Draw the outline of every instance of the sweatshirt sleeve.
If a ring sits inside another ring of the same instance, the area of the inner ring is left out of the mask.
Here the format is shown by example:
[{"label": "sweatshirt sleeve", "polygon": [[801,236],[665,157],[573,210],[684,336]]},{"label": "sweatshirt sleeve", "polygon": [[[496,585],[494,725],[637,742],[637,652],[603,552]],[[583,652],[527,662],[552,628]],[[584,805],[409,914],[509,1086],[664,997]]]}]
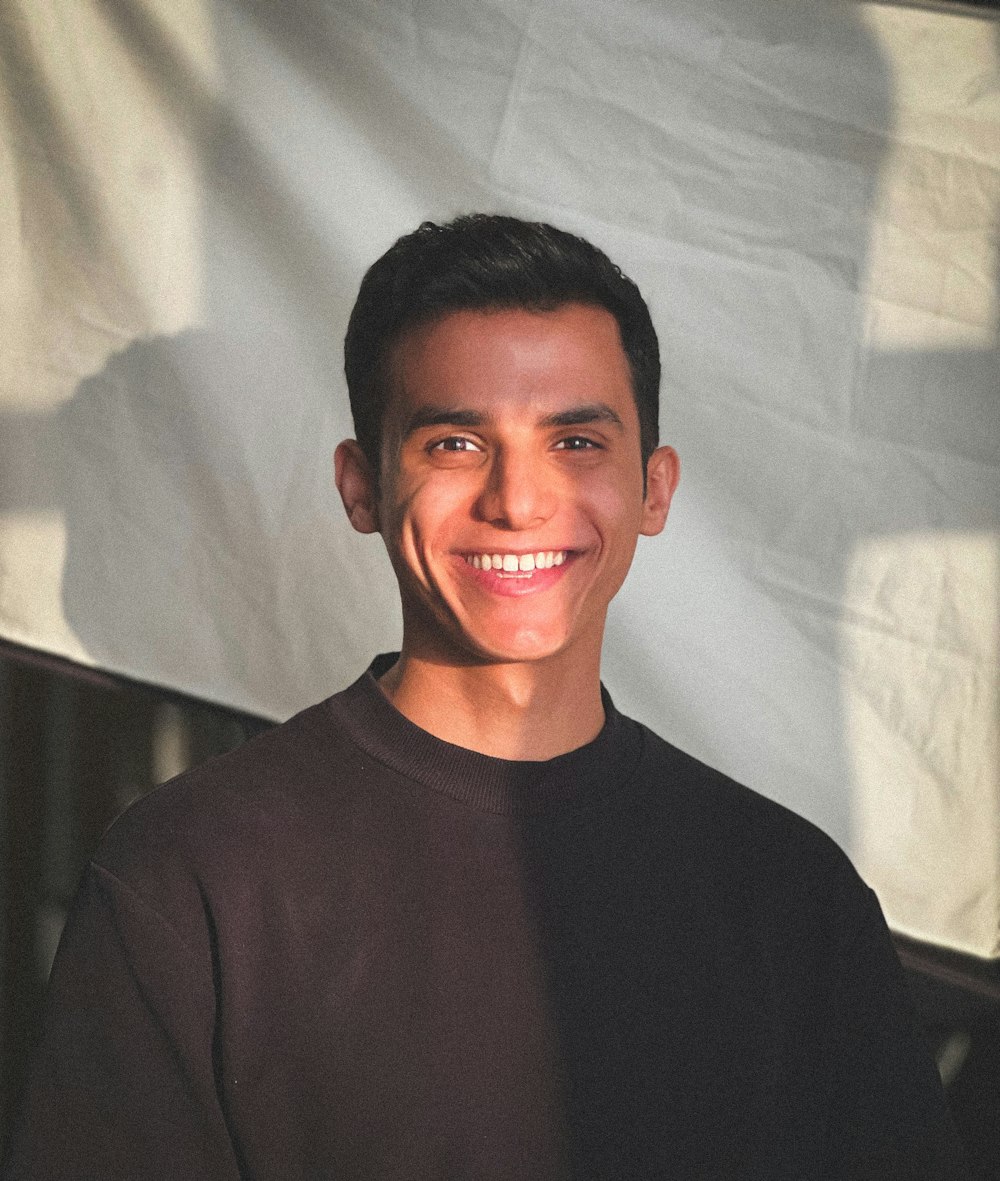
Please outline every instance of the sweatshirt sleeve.
[{"label": "sweatshirt sleeve", "polygon": [[239,1178],[240,1172],[216,1093],[212,1057],[215,999],[210,955],[197,955],[165,917],[109,871],[92,863],[85,874],[57,953],[49,988],[44,1029],[15,1132],[4,1179],[100,1178],[104,1181],[165,1178],[222,1181]]},{"label": "sweatshirt sleeve", "polygon": [[831,997],[832,1019],[826,1034],[830,1075],[829,1177],[854,1181],[956,1181],[969,1177],[962,1148],[948,1112],[939,1077],[921,1036],[904,975],[875,895],[865,886],[862,919],[838,959]]}]

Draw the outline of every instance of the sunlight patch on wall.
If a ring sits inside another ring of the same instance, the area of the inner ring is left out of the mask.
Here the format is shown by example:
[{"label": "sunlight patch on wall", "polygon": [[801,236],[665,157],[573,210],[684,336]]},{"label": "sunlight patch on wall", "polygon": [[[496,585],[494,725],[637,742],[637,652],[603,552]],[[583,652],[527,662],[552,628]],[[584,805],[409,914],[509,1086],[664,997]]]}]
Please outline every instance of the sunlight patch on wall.
[{"label": "sunlight patch on wall", "polygon": [[44,647],[85,663],[91,663],[66,621],[58,595],[39,596],[37,588],[58,587],[65,555],[66,533],[63,515],[60,511],[49,510],[38,512],[13,512],[0,514],[0,618],[3,622],[3,635],[14,642],[36,647],[40,619],[48,642]]},{"label": "sunlight patch on wall", "polygon": [[1000,704],[1000,537],[986,533],[937,532],[868,538],[856,547],[848,571],[841,624],[845,726],[853,769],[854,858],[861,873],[878,893],[891,926],[912,937],[939,943],[944,930],[954,948],[984,957],[1000,955],[1000,753],[996,729]]},{"label": "sunlight patch on wall", "polygon": [[0,136],[20,150],[0,158],[0,254],[4,259],[2,284],[4,331],[0,359],[0,403],[38,410],[53,408],[70,397],[81,380],[99,371],[108,358],[139,336],[174,333],[198,321],[202,291],[201,165],[190,136],[190,121],[182,106],[163,99],[162,84],[176,62],[184,64],[184,76],[210,87],[212,32],[203,0],[181,0],[170,6],[109,6],[90,0],[68,5],[17,0],[8,22],[9,66],[0,89]]},{"label": "sunlight patch on wall", "polygon": [[977,17],[866,4],[860,10],[866,25],[877,39],[892,74],[895,104],[892,134],[886,139],[870,242],[866,319],[867,345],[882,349],[979,349],[993,347],[1000,322],[996,276],[1000,170],[996,166],[996,128],[1000,119],[997,46],[992,24]]}]

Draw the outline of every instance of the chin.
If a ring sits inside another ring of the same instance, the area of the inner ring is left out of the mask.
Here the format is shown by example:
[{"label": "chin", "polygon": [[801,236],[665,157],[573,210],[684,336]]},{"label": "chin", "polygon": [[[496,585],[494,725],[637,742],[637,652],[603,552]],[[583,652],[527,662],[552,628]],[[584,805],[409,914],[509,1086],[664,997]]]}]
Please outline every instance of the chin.
[{"label": "chin", "polygon": [[507,634],[493,636],[469,635],[466,640],[468,647],[487,663],[534,663],[554,658],[566,651],[569,646],[569,638],[563,634],[556,636],[549,636],[532,633],[520,637]]}]

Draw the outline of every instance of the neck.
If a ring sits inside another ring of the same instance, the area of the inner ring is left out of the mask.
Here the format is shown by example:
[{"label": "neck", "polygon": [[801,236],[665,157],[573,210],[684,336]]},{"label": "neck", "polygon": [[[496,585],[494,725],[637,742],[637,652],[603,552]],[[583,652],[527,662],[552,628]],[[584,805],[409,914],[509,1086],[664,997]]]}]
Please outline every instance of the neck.
[{"label": "neck", "polygon": [[395,707],[413,723],[444,741],[490,756],[516,760],[546,760],[575,749],[595,739],[606,720],[600,694],[599,653],[588,659],[564,653],[549,660],[519,664],[452,664],[436,662],[407,652],[405,644],[398,662],[380,678],[379,685]]}]

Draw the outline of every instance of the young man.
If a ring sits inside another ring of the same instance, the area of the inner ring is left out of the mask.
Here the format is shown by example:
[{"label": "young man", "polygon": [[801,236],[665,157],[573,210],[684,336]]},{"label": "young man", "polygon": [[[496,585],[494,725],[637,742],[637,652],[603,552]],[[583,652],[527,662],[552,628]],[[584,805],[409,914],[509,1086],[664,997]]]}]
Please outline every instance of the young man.
[{"label": "young man", "polygon": [[477,215],[403,237],[366,275],[346,338],[346,370],[358,437],[337,447],[335,479],[354,528],[383,536],[401,591],[404,625],[401,653],[381,658],[352,686],[236,752],[161,787],[113,826],[88,871],[54,968],[49,1019],[10,1174],[14,1177],[510,1179],[946,1178],[960,1174],[935,1072],[921,1049],[879,906],[835,846],[809,824],[691,759],[616,711],[598,676],[606,610],[627,572],[638,536],[661,531],[679,475],[676,453],[657,444],[659,361],[655,334],[639,290],[589,243],[544,225]]}]

